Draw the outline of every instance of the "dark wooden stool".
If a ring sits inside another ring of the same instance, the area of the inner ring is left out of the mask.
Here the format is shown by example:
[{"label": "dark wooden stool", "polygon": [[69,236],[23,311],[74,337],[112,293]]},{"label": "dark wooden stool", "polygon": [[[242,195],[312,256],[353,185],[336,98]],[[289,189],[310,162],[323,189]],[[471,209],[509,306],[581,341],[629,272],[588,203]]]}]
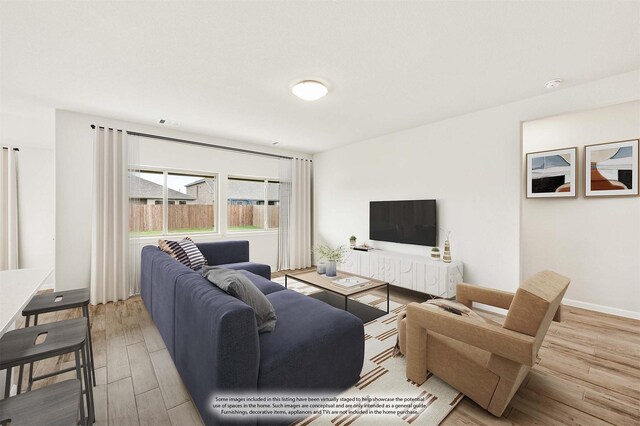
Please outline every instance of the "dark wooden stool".
[{"label": "dark wooden stool", "polygon": [[[93,389],[90,371],[87,360],[88,322],[87,318],[77,318],[68,320],[45,324],[9,331],[0,338],[0,370],[6,370],[6,379],[5,398],[8,398],[11,385],[11,368],[70,353],[75,353],[75,366],[34,377],[29,378],[28,390],[31,390],[32,382],[75,370],[77,378],[82,382],[84,377],[84,391],[88,412],[88,417],[91,422],[95,421],[95,415],[93,397]],[[81,415],[85,423],[84,406],[81,406]],[[44,337],[42,343],[37,341]]]},{"label": "dark wooden stool", "polygon": [[43,425],[76,426],[78,422],[78,412],[83,406],[81,384],[79,380],[71,379],[37,390],[5,399],[0,400],[0,425],[8,424],[12,426]]},{"label": "dark wooden stool", "polygon": [[[34,316],[34,325],[38,325],[38,315],[47,313],[76,308],[82,308],[83,316],[86,317],[89,325],[89,337],[88,341],[91,372],[94,385],[96,383],[93,351],[91,335],[91,324],[89,312],[90,290],[87,288],[47,293],[34,296],[23,310],[22,315],[26,317],[25,327],[29,327],[31,316]],[[22,367],[20,373],[20,382],[18,385],[18,393],[20,393],[20,387],[22,380]],[[32,377],[34,365],[30,364],[29,376]]]}]

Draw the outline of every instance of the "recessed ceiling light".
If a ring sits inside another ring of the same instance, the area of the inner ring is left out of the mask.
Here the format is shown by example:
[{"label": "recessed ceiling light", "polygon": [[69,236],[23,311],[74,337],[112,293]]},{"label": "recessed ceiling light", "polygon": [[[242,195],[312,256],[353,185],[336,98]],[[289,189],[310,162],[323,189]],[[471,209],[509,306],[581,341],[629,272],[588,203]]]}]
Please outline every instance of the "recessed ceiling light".
[{"label": "recessed ceiling light", "polygon": [[327,94],[328,90],[326,86],[322,83],[318,81],[312,80],[304,80],[294,85],[291,90],[293,94],[302,99],[308,101],[314,101],[319,99],[323,97]]},{"label": "recessed ceiling light", "polygon": [[272,145],[276,145],[280,143],[277,141],[274,142],[272,142]]},{"label": "recessed ceiling light", "polygon": [[559,87],[562,83],[562,80],[560,79],[554,79],[545,83],[545,87],[548,89],[551,89]]}]

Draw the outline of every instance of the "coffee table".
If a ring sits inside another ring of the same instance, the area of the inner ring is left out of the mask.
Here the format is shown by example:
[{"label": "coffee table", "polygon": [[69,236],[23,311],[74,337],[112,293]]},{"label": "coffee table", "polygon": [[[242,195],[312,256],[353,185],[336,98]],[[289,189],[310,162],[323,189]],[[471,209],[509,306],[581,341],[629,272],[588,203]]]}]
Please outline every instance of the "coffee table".
[{"label": "coffee table", "polygon": [[[293,279],[323,290],[323,291],[309,295],[309,296],[351,313],[358,317],[365,323],[369,322],[382,316],[389,313],[389,283],[371,278],[347,273],[339,270],[336,277],[329,277],[319,274],[315,271],[304,272],[285,274],[285,288],[287,288],[289,279]],[[350,297],[378,288],[385,287],[386,285],[387,307],[386,312],[355,300],[349,300]],[[348,288],[335,284],[333,281],[344,278],[354,278],[352,277],[362,278],[367,280],[367,282]]]}]

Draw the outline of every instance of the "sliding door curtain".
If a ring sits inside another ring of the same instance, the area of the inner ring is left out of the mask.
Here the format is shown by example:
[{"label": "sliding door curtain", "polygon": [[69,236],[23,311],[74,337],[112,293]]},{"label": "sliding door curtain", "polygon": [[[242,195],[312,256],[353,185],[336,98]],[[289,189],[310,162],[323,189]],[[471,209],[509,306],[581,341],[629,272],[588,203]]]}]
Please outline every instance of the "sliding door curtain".
[{"label": "sliding door curtain", "polygon": [[91,263],[91,303],[96,304],[127,299],[131,295],[129,279],[129,211],[128,152],[126,131],[96,126],[94,130],[94,160]]},{"label": "sliding door curtain", "polygon": [[0,162],[0,270],[19,269],[18,247],[18,192],[17,165],[18,149],[11,147],[3,147]]},{"label": "sliding door curtain", "polygon": [[281,183],[280,194],[280,228],[278,269],[299,269],[311,266],[311,185],[312,161],[294,158],[294,159],[281,159],[280,178]]}]

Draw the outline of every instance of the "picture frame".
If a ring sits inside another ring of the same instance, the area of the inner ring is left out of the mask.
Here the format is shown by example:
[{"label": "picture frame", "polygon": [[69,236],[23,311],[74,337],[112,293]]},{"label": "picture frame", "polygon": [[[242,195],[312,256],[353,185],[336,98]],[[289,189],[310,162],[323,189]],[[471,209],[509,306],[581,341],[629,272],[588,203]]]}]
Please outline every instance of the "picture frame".
[{"label": "picture frame", "polygon": [[577,147],[564,148],[544,151],[540,151],[526,154],[526,198],[572,198],[577,196]]},{"label": "picture frame", "polygon": [[585,197],[639,196],[639,180],[638,175],[640,167],[639,154],[639,138],[627,140],[588,145],[584,147],[585,181]]}]

